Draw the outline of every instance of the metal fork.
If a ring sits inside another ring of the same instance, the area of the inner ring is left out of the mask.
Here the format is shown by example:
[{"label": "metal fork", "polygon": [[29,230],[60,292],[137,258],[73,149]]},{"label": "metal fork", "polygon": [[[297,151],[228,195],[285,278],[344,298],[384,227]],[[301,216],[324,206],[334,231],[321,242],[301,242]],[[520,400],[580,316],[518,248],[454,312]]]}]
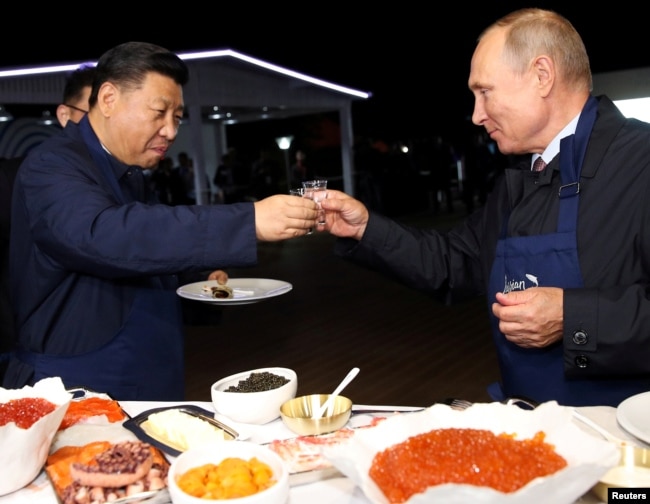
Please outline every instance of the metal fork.
[{"label": "metal fork", "polygon": [[470,407],[473,403],[469,401],[461,399],[451,399],[444,402],[449,405],[452,409],[459,410],[464,410]]},{"label": "metal fork", "polygon": [[[513,396],[502,402],[507,405],[515,405],[524,409],[533,409],[540,404],[528,398],[517,396]],[[443,402],[447,404],[452,408],[458,410],[464,410],[470,407],[473,403],[467,400],[461,399],[449,399]]]}]

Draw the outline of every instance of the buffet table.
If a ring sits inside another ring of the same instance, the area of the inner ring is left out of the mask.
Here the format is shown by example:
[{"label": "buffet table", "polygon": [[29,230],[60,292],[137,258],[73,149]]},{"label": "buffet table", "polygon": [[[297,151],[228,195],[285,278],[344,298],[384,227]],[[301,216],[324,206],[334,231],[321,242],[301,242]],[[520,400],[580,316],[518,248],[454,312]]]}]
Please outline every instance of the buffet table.
[{"label": "buffet table", "polygon": [[[291,487],[288,504],[366,504],[370,502],[359,488],[354,485],[352,481],[344,477],[330,477],[326,479],[320,479]],[[0,497],[0,504],[57,504],[57,498],[45,474],[41,473],[32,483],[22,490]],[[238,430],[240,437],[261,444],[277,439],[296,437],[279,419],[261,426],[236,424],[217,415],[217,419],[221,420]],[[576,408],[583,414],[616,436],[629,440],[634,444],[646,447],[650,446],[629,435],[616,422],[616,409],[611,406]],[[132,417],[144,411],[155,408],[174,405],[175,403],[131,401],[122,401],[121,406]],[[404,410],[409,408],[356,405],[353,410],[366,410],[376,408],[385,409],[386,413],[373,413],[373,415],[390,415],[396,409]],[[350,423],[352,427],[368,424],[369,414],[353,414]],[[597,504],[601,502],[592,493],[588,493],[576,502],[583,504]],[[179,404],[192,404],[214,412],[211,402],[184,402]],[[600,436],[587,426],[577,421],[576,422],[581,428],[596,436]]]}]

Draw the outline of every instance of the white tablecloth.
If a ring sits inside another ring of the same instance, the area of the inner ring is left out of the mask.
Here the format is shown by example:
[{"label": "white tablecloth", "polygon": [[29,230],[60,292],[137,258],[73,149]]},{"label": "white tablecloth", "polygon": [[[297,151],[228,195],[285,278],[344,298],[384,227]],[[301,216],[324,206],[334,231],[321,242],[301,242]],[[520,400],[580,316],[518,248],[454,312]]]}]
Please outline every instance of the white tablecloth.
[{"label": "white tablecloth", "polygon": [[[292,487],[288,504],[366,504],[370,502],[358,488],[348,479],[341,476]],[[45,474],[43,472],[26,488],[0,498],[0,504],[56,504],[58,500]],[[264,443],[277,439],[283,439],[295,436],[279,419],[263,426],[256,426],[236,424],[229,420],[223,419],[228,424],[239,430],[241,436],[257,443]],[[579,411],[613,434],[641,446],[650,447],[622,430],[616,420],[616,409],[611,406],[577,408]],[[120,404],[129,415],[134,416],[149,409],[173,405],[174,403],[133,401],[121,401]],[[593,494],[588,493],[576,502],[582,504],[597,504],[602,503]],[[214,412],[211,402],[184,402],[179,404],[193,404]],[[351,421],[352,425],[365,423],[364,415],[353,415]],[[600,436],[589,427],[576,421],[579,426],[588,432]],[[355,405],[355,409],[369,409],[373,406]],[[389,412],[392,407],[386,407]]]}]

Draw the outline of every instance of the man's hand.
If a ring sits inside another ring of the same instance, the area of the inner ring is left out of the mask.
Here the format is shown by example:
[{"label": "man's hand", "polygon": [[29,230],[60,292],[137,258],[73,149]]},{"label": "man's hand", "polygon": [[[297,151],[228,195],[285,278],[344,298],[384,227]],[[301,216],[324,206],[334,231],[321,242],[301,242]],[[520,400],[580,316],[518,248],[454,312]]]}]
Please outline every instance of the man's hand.
[{"label": "man's hand", "polygon": [[229,278],[227,273],[225,271],[221,270],[216,270],[212,272],[208,275],[208,280],[217,280],[218,284],[224,285],[227,283]]},{"label": "man's hand", "polygon": [[312,200],[289,195],[278,194],[263,199],[254,203],[255,211],[256,234],[258,239],[264,241],[278,241],[305,235],[309,230],[316,228],[316,220],[318,213],[316,203]]},{"label": "man's hand", "polygon": [[561,339],[563,332],[563,289],[551,287],[535,287],[520,291],[513,291],[506,294],[496,293],[496,302],[492,306],[493,313],[499,320],[499,328],[509,341],[523,348],[543,348]]},{"label": "man's hand", "polygon": [[328,194],[327,198],[321,201],[321,206],[325,210],[326,220],[326,224],[317,228],[319,231],[326,230],[332,234],[339,237],[348,237],[360,240],[365,232],[369,216],[369,212],[363,203],[340,191],[332,190],[327,189]]}]

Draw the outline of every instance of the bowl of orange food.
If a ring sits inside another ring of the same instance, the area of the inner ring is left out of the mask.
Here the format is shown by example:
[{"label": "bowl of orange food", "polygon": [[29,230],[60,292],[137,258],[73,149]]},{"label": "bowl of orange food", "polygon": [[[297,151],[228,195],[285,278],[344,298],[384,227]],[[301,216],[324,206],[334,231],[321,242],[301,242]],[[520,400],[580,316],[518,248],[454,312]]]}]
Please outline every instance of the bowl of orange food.
[{"label": "bowl of orange food", "polygon": [[323,454],[337,469],[356,483],[371,502],[378,504],[394,502],[422,503],[427,502],[464,503],[468,502],[522,504],[534,502],[572,503],[588,492],[618,460],[618,453],[615,445],[587,433],[573,423],[571,408],[559,406],[556,402],[547,402],[532,410],[525,410],[516,406],[497,403],[479,403],[460,411],[439,403],[421,412],[394,415],[372,429],[359,430],[346,444],[323,447]]},{"label": "bowl of orange food", "polygon": [[221,502],[223,500],[235,504],[284,504],[288,499],[289,493],[288,470],[279,455],[264,446],[244,441],[231,441],[211,444],[185,451],[172,462],[168,475],[168,485],[173,504],[204,504],[212,500]]},{"label": "bowl of orange food", "polygon": [[8,389],[0,388],[0,465],[2,472],[0,479],[0,496],[13,492],[26,486],[41,472],[47,458],[50,447],[72,398],[71,394],[67,392],[60,378],[47,378],[38,382],[33,386],[27,386],[20,389]]}]

